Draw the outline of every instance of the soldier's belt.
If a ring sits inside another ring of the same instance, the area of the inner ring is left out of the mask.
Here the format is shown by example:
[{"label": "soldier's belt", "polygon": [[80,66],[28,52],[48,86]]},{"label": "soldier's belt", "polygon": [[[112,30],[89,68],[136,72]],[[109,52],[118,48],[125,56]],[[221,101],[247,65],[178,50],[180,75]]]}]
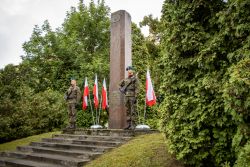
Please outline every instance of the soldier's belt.
[{"label": "soldier's belt", "polygon": [[68,99],[77,99],[74,97],[68,97]]},{"label": "soldier's belt", "polygon": [[135,91],[135,89],[127,89],[127,91]]}]

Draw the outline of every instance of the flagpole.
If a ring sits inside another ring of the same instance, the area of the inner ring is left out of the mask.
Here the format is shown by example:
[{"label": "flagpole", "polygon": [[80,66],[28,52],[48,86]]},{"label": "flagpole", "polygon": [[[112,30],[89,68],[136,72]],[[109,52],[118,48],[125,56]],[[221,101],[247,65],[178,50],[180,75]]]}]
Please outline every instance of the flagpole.
[{"label": "flagpole", "polygon": [[85,81],[84,78],[81,86],[82,89],[83,87],[83,94],[84,92],[84,87],[85,89],[84,85]]},{"label": "flagpole", "polygon": [[102,106],[102,97],[101,95],[100,105],[98,118],[98,125],[100,122],[100,115],[101,111],[100,113]]},{"label": "flagpole", "polygon": [[143,124],[145,124],[146,116],[146,97],[145,99],[144,112],[144,119]]},{"label": "flagpole", "polygon": [[98,124],[97,120],[98,121],[97,108],[96,106],[96,125]]},{"label": "flagpole", "polygon": [[[147,103],[146,105],[147,97],[147,85],[146,88],[146,94],[145,98],[144,111],[144,118],[143,122],[144,120],[143,124],[145,124],[146,118],[146,111]],[[149,63],[147,60],[147,72],[149,70]],[[146,74],[146,83],[147,81],[147,73]],[[148,56],[147,59],[148,61]]]},{"label": "flagpole", "polygon": [[90,106],[92,115],[92,119],[94,125],[95,124],[94,115],[91,101],[90,94],[89,94],[88,98],[89,96]]}]

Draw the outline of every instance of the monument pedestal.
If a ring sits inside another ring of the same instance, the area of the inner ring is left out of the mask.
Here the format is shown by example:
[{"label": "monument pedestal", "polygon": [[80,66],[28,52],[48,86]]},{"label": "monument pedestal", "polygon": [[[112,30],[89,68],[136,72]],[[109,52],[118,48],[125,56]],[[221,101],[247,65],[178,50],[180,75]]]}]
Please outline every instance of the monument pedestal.
[{"label": "monument pedestal", "polygon": [[142,129],[129,130],[115,129],[89,129],[77,128],[75,129],[63,129],[63,134],[67,134],[84,135],[102,136],[112,136],[116,137],[119,136],[128,137],[132,137],[145,134],[158,133],[160,132],[158,130]]}]

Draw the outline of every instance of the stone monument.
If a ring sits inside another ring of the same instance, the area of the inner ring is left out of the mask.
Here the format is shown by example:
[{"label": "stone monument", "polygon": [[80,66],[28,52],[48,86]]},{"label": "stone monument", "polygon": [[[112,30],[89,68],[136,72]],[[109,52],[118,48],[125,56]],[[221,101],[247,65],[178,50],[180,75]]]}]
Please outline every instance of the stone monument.
[{"label": "stone monument", "polygon": [[111,14],[111,39],[110,44],[111,42],[110,51],[110,74],[109,97],[110,106],[109,111],[109,129],[123,129],[126,125],[126,110],[124,102],[124,96],[120,93],[119,88],[119,82],[126,77],[126,70],[125,70],[127,66],[132,65],[131,50],[131,17],[129,13],[124,10],[120,10]]}]

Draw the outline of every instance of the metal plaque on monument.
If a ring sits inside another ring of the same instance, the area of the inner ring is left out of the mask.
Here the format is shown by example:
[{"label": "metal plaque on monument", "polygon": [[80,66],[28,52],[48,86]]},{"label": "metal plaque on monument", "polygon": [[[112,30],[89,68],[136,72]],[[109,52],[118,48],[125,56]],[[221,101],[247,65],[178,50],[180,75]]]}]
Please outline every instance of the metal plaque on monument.
[{"label": "metal plaque on monument", "polygon": [[110,74],[109,97],[109,129],[123,129],[126,125],[126,110],[124,102],[124,95],[121,94],[119,90],[119,85],[120,81],[126,77],[126,70],[125,70],[127,66],[132,65],[131,52],[131,17],[129,13],[124,10],[120,10],[111,14],[111,39],[110,44],[111,42],[110,51]]}]

